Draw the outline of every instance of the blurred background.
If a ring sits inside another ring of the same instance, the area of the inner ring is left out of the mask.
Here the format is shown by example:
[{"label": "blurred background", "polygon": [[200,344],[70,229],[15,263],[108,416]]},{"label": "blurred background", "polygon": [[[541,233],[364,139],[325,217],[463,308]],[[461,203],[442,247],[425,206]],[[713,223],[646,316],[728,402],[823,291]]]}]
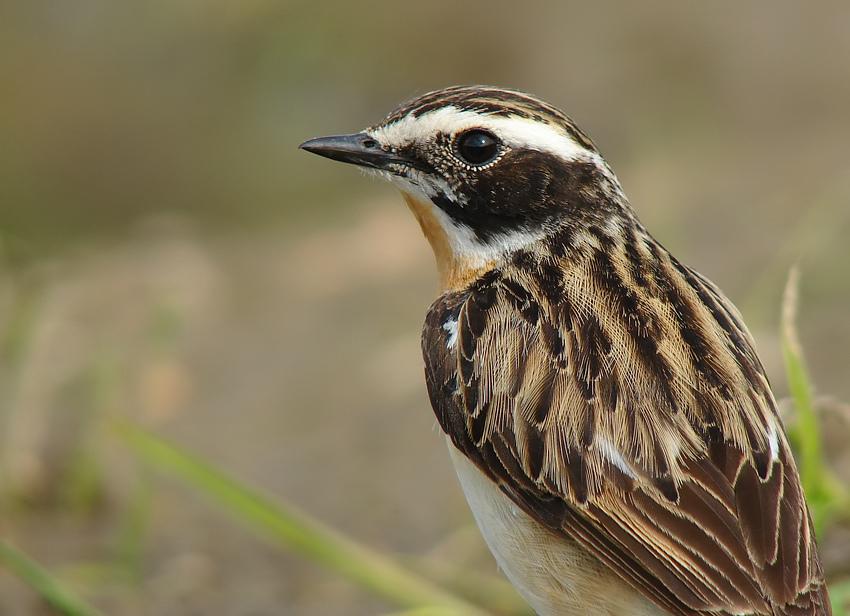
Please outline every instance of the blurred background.
[{"label": "blurred background", "polygon": [[[109,414],[126,416],[372,547],[414,560],[425,555],[496,573],[468,513],[425,394],[418,337],[437,284],[432,254],[400,198],[390,187],[296,148],[308,137],[359,131],[413,95],[452,84],[485,83],[530,91],[565,111],[592,137],[616,172],[644,224],[673,254],[717,282],[741,309],[755,336],[778,397],[788,396],[778,335],[781,294],[790,266],[801,264],[799,333],[818,393],[850,400],[850,3],[840,0],[685,3],[666,0],[596,2],[410,1],[4,0],[0,10],[0,532],[109,614],[362,615],[391,612],[392,607],[299,557],[269,546],[188,488],[144,473],[103,424]],[[28,586],[0,568],[0,614],[54,614]],[[824,556],[831,575],[845,574],[850,563],[846,533],[829,541]],[[109,565],[123,551],[135,551],[133,576],[115,576]]]}]

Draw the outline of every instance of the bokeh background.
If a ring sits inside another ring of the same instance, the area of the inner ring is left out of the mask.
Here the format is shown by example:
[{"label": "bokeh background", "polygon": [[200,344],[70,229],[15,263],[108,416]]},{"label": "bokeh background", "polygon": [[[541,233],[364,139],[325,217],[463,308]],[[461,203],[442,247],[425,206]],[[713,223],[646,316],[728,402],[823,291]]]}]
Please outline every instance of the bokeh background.
[{"label": "bokeh background", "polygon": [[[741,309],[754,334],[778,396],[788,396],[778,338],[779,300],[791,264],[801,264],[799,332],[818,392],[850,400],[850,3],[840,0],[681,3],[673,0],[591,2],[187,0],[4,0],[0,10],[0,533],[110,614],[361,615],[390,612],[389,606],[299,557],[269,546],[185,486],[146,475],[103,425],[110,413],[128,417],[377,549],[413,560],[425,555],[496,572],[474,529],[425,396],[418,342],[420,324],[437,286],[432,256],[414,221],[390,187],[296,149],[307,138],[360,130],[415,94],[457,83],[487,83],[531,91],[566,111],[598,143],[646,225],[667,248],[719,284]],[[0,569],[0,614],[54,614],[9,572]],[[129,524],[142,528],[133,579],[109,575]],[[830,573],[847,572],[850,545],[838,535],[824,550]]]}]

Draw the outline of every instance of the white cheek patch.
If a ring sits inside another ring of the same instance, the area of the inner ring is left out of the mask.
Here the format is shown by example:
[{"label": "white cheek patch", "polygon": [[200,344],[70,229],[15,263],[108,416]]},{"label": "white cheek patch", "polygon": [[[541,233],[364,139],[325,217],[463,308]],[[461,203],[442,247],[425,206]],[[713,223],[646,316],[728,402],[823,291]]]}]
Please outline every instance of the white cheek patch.
[{"label": "white cheek patch", "polygon": [[577,143],[565,132],[552,125],[516,116],[500,116],[468,110],[461,110],[453,106],[447,106],[415,118],[411,113],[387,126],[382,126],[369,131],[370,135],[385,146],[408,144],[420,139],[425,135],[435,135],[439,133],[455,135],[471,128],[482,128],[492,131],[509,147],[531,149],[552,154],[568,161],[599,158],[598,154],[589,150]]},{"label": "white cheek patch", "polygon": [[470,227],[454,220],[430,200],[430,191],[420,186],[412,185],[407,179],[393,176],[391,180],[400,187],[402,191],[411,194],[420,202],[427,206],[444,231],[453,255],[463,260],[468,267],[473,268],[481,267],[498,260],[505,255],[525,247],[546,237],[542,229],[531,231],[517,229],[490,237],[486,241],[479,239]]}]

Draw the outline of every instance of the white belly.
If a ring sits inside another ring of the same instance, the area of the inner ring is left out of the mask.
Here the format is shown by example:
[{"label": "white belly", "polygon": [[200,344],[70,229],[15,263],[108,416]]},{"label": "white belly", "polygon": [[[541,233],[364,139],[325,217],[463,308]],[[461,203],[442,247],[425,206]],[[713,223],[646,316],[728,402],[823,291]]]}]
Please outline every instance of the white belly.
[{"label": "white belly", "polygon": [[488,478],[448,441],[451,456],[463,490],[482,534],[501,569],[539,616],[666,616],[670,615],[632,587],[589,552],[570,538],[553,533],[534,520],[520,509]]}]

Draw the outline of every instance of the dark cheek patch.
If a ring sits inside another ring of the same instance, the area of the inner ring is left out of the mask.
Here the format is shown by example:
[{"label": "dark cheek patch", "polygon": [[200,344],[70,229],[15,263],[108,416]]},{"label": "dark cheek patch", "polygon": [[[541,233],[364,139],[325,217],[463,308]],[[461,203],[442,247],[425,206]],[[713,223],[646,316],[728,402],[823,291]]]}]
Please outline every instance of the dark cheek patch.
[{"label": "dark cheek patch", "polygon": [[551,154],[532,150],[513,150],[508,152],[495,164],[484,169],[473,171],[455,169],[446,171],[446,175],[456,175],[452,178],[461,203],[442,193],[432,198],[433,203],[455,220],[472,229],[478,238],[484,242],[495,237],[515,232],[539,229],[559,219],[583,219],[596,220],[611,201],[599,193],[600,173],[594,162],[567,162]]}]

